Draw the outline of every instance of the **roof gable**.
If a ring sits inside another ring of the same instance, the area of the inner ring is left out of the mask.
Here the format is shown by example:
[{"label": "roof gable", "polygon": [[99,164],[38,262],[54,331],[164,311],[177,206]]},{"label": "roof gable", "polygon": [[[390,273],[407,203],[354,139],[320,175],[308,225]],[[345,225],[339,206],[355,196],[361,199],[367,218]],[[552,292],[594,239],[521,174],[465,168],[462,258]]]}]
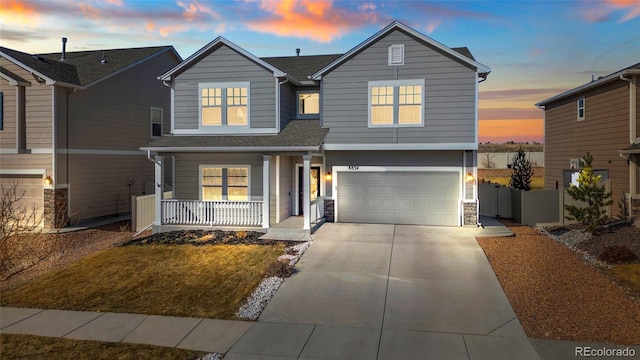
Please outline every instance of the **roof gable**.
[{"label": "roof gable", "polygon": [[244,49],[223,37],[219,37],[208,44],[168,71],[164,74],[158,77],[161,80],[169,80],[179,74],[219,48],[220,46],[225,45],[251,61],[272,72],[273,72],[274,76],[280,77],[284,77],[286,73],[277,68],[252,54]]},{"label": "roof gable", "polygon": [[374,43],[378,40],[396,30],[400,30],[408,35],[425,44],[431,46],[465,64],[476,69],[477,73],[488,74],[492,69],[475,61],[467,48],[458,48],[454,50],[411,28],[397,21],[395,21],[372,36],[312,75],[311,78],[315,80],[320,80],[322,76],[340,65]]}]

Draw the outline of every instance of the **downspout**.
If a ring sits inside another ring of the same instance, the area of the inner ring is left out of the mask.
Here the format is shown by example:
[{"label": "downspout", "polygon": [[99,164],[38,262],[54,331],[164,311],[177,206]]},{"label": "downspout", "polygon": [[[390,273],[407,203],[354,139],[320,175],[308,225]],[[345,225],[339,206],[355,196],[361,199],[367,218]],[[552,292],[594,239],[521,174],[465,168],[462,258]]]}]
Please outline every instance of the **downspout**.
[{"label": "downspout", "polygon": [[285,73],[285,80],[279,82],[278,77],[275,77],[276,87],[276,107],[275,111],[276,123],[276,128],[279,132],[281,131],[280,124],[280,88],[281,86],[289,81],[289,79]]},{"label": "downspout", "polygon": [[[637,136],[637,111],[636,107],[637,91],[637,86],[636,82],[637,76],[631,74],[631,78],[626,78],[624,73],[619,76],[621,80],[629,82],[629,140],[630,144],[634,144]],[[630,199],[635,196],[638,192],[636,185],[637,171],[637,166],[631,161],[632,155],[628,156],[627,161],[629,168],[629,197]]]}]

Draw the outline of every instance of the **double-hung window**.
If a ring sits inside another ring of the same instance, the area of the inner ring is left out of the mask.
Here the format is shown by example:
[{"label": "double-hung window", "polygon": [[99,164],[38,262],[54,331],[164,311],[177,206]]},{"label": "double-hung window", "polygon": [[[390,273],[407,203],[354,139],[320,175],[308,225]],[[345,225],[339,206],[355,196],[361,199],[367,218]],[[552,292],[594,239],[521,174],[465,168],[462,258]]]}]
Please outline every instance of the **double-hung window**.
[{"label": "double-hung window", "polygon": [[154,107],[151,107],[151,136],[154,137],[161,137],[163,132],[162,126],[163,124],[163,109]]},{"label": "double-hung window", "polygon": [[250,181],[249,175],[250,171],[248,166],[228,166],[206,165],[200,165],[201,185],[201,199],[204,201],[218,201],[222,200],[237,201],[248,201],[250,196]]},{"label": "double-hung window", "polygon": [[585,118],[585,98],[579,98],[577,102],[577,119],[580,120],[584,120]]},{"label": "double-hung window", "polygon": [[241,126],[248,127],[249,123],[249,82],[241,82],[239,83],[203,83],[199,84],[200,108],[200,127],[225,126]]},{"label": "double-hung window", "polygon": [[397,81],[372,81],[368,83],[369,95],[369,127],[423,126],[424,122],[424,80],[401,80]]}]

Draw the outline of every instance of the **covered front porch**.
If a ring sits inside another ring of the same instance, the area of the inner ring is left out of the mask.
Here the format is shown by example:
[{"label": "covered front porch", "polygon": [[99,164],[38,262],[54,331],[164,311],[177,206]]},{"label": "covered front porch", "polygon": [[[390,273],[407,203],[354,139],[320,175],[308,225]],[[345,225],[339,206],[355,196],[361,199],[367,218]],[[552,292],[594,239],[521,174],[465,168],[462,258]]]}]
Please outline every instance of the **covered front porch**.
[{"label": "covered front porch", "polygon": [[[181,197],[189,194],[184,188],[193,186],[184,184],[189,178],[180,183],[180,178],[173,174],[175,198],[164,198],[158,190],[155,195],[155,212],[154,231],[165,231],[178,228],[209,228],[213,227],[236,228],[260,228],[266,230],[265,238],[292,240],[308,240],[310,234],[324,223],[324,191],[319,188],[324,185],[321,179],[322,157],[309,154],[293,155],[243,154],[238,165],[224,165],[231,169],[241,166],[247,168],[243,179],[232,179],[239,184],[246,184],[246,198],[241,200],[232,199],[214,200],[206,198],[207,190],[203,163],[220,163],[215,154],[192,156],[185,154],[157,154],[153,158],[156,169],[156,187],[162,188],[166,174],[163,168],[169,161],[179,173],[182,169],[198,166],[197,181],[190,180],[200,188],[197,200]],[[231,180],[219,179],[220,184],[233,181]],[[224,189],[224,193],[229,193],[231,198],[231,190]],[[232,156],[224,160],[228,162]],[[225,174],[232,171],[225,170]]]}]

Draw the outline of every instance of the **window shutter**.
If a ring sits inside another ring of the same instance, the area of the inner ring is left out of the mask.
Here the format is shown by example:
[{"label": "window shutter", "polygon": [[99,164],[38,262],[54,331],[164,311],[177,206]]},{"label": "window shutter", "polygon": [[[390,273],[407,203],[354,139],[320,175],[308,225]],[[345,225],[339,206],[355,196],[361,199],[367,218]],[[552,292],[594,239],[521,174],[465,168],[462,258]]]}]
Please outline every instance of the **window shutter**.
[{"label": "window shutter", "polygon": [[404,46],[405,45],[402,44],[398,45],[391,45],[389,48],[389,65],[403,65],[404,63]]}]

